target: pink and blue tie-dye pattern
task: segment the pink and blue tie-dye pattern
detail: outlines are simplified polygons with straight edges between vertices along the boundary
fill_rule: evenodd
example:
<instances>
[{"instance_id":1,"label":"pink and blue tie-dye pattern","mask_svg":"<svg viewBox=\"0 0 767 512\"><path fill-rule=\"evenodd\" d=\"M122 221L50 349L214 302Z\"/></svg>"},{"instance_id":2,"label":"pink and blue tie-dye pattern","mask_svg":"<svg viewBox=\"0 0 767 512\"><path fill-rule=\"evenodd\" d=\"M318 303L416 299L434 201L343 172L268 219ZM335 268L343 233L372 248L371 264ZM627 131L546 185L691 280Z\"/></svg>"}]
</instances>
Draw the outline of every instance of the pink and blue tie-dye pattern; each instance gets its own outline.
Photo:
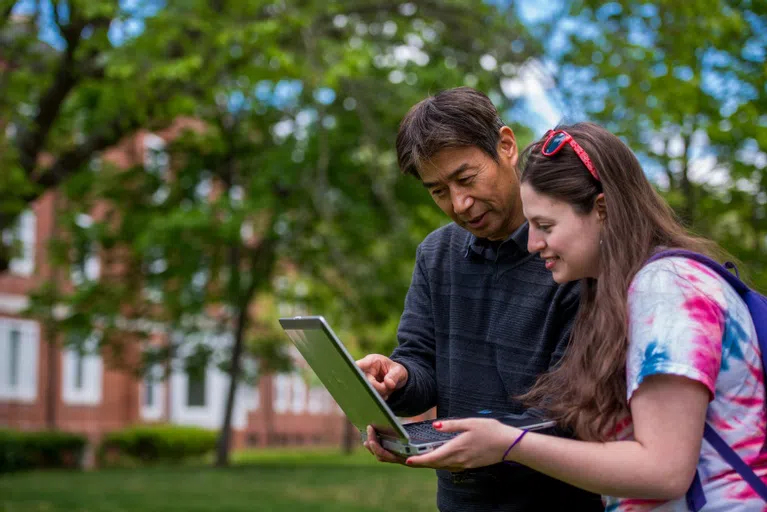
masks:
<instances>
[{"instance_id":1,"label":"pink and blue tie-dye pattern","mask_svg":"<svg viewBox=\"0 0 767 512\"><path fill-rule=\"evenodd\" d=\"M674 257L656 261L642 268L633 281L628 294L629 322L629 346L627 362L627 397L629 401L646 376L657 374L671 374L683 376L700 382L708 388L712 397L707 413L707 420L736 452L763 478L767 475L767 455L764 451L766 420L764 378L759 348L750 314L742 300L726 282L705 266L687 259ZM708 444L703 442L698 469L707 501L703 511L767 511L767 506L741 478ZM685 499L663 502L605 497L607 511L663 511L686 512L688 508ZM616 434L618 440L633 439L633 427L628 418L620 424Z\"/></svg>"}]
</instances>

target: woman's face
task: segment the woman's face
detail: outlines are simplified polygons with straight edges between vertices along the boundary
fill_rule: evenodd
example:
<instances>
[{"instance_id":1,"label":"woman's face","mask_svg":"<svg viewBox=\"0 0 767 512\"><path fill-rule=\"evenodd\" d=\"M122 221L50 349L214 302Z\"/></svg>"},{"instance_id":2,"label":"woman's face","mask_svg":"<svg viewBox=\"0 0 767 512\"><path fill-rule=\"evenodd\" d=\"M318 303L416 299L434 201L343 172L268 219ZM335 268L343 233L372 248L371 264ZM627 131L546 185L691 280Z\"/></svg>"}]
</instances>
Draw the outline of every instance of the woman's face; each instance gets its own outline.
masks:
<instances>
[{"instance_id":1,"label":"woman's face","mask_svg":"<svg viewBox=\"0 0 767 512\"><path fill-rule=\"evenodd\" d=\"M579 213L568 203L537 192L527 182L521 185L521 195L524 214L530 224L528 244L528 250L532 253L537 252L546 264L546 268L551 271L554 281L561 283L590 277L595 279L599 273L600 240L602 223L596 207L588 214Z\"/></svg>"}]
</instances>

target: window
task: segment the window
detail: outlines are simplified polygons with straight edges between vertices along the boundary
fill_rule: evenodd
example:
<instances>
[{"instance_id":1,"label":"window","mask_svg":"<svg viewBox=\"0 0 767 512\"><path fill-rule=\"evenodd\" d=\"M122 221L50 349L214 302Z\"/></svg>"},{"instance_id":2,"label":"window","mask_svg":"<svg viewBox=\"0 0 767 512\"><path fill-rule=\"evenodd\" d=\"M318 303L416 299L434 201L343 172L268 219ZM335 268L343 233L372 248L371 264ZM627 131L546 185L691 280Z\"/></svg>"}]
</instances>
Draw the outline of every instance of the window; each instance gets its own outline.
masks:
<instances>
[{"instance_id":1,"label":"window","mask_svg":"<svg viewBox=\"0 0 767 512\"><path fill-rule=\"evenodd\" d=\"M201 370L203 371L190 373L188 374L187 397L187 407L206 407L206 370Z\"/></svg>"},{"instance_id":2,"label":"window","mask_svg":"<svg viewBox=\"0 0 767 512\"><path fill-rule=\"evenodd\" d=\"M140 404L141 417L146 420L156 420L161 419L165 408L164 403L165 398L162 367L157 363L147 369L141 383Z\"/></svg>"},{"instance_id":3,"label":"window","mask_svg":"<svg viewBox=\"0 0 767 512\"><path fill-rule=\"evenodd\" d=\"M9 269L11 273L22 276L29 276L33 273L35 264L36 224L36 216L34 212L30 210L26 210L20 214L14 227L3 232L3 242L7 245L12 245L16 244L18 251L13 259L9 263Z\"/></svg>"},{"instance_id":4,"label":"window","mask_svg":"<svg viewBox=\"0 0 767 512\"><path fill-rule=\"evenodd\" d=\"M63 382L62 397L65 403L73 405L97 405L101 403L102 394L103 366L102 357L98 354L99 346L99 337L95 333L89 336L75 335L70 336L68 347L63 351Z\"/></svg>"},{"instance_id":5,"label":"window","mask_svg":"<svg viewBox=\"0 0 767 512\"><path fill-rule=\"evenodd\" d=\"M18 327L13 326L9 332L9 342L10 346L9 365L10 365L9 372L10 376L9 381L10 388L16 388L19 384L19 368L21 363L20 356L21 344L20 346L21 338L21 333Z\"/></svg>"},{"instance_id":6,"label":"window","mask_svg":"<svg viewBox=\"0 0 767 512\"><path fill-rule=\"evenodd\" d=\"M0 399L28 402L32 402L36 399L39 337L39 328L35 321L0 318Z\"/></svg>"},{"instance_id":7,"label":"window","mask_svg":"<svg viewBox=\"0 0 767 512\"><path fill-rule=\"evenodd\" d=\"M315 415L322 414L327 412L327 396L328 394L324 387L320 386L312 386L309 391L308 408L308 413Z\"/></svg>"},{"instance_id":8,"label":"window","mask_svg":"<svg viewBox=\"0 0 767 512\"><path fill-rule=\"evenodd\" d=\"M290 405L291 385L291 379L289 375L285 374L278 374L273 377L273 384L274 388L273 395L273 409L276 413L283 414L288 411Z\"/></svg>"},{"instance_id":9,"label":"window","mask_svg":"<svg viewBox=\"0 0 767 512\"><path fill-rule=\"evenodd\" d=\"M306 403L307 387L302 376L298 373L292 374L292 392L291 411L295 414L300 414L304 412L306 408Z\"/></svg>"},{"instance_id":10,"label":"window","mask_svg":"<svg viewBox=\"0 0 767 512\"><path fill-rule=\"evenodd\" d=\"M85 355L81 352L77 350L75 360L75 379L74 388L78 391L82 391L84 387L84 361Z\"/></svg>"},{"instance_id":11,"label":"window","mask_svg":"<svg viewBox=\"0 0 767 512\"><path fill-rule=\"evenodd\" d=\"M144 400L142 405L148 408L152 407L156 404L155 389L155 383L153 378L150 374L144 377L144 391L143 396Z\"/></svg>"}]
</instances>

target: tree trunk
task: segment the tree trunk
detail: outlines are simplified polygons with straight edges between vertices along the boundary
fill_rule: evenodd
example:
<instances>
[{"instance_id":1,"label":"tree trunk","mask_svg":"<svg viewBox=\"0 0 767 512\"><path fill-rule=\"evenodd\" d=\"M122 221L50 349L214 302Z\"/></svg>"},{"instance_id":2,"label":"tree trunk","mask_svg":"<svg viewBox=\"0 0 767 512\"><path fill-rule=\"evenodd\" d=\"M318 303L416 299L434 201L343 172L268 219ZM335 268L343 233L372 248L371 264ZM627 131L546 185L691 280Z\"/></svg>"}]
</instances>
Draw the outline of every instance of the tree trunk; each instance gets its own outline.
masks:
<instances>
[{"instance_id":1,"label":"tree trunk","mask_svg":"<svg viewBox=\"0 0 767 512\"><path fill-rule=\"evenodd\" d=\"M265 437L263 441L263 446L271 446L274 441L274 423L273 400L274 393L273 386L273 375L269 375L267 380L264 385L262 390L265 394L261 398L261 404L263 412Z\"/></svg>"},{"instance_id":2,"label":"tree trunk","mask_svg":"<svg viewBox=\"0 0 767 512\"><path fill-rule=\"evenodd\" d=\"M695 219L695 191L694 186L689 176L690 159L689 156L691 151L690 146L692 135L684 137L684 149L682 161L682 174L680 182L681 190L684 200L680 216L687 227L692 227Z\"/></svg>"},{"instance_id":3,"label":"tree trunk","mask_svg":"<svg viewBox=\"0 0 767 512\"><path fill-rule=\"evenodd\" d=\"M59 347L56 322L54 315L55 301L51 306L48 316L41 324L47 344L47 365L45 407L45 417L46 427L51 430L58 429L58 400L61 395L62 385L60 368L61 354ZM49 219L53 228L58 228L57 219L62 206L62 196L57 191L53 196L53 204L52 213ZM57 287L61 280L61 268L57 266L49 266L47 278ZM3 265L7 263L2 256L0 247L0 272L5 270ZM0 228L2 228L2 220L0 220ZM58 297L58 291L55 296Z\"/></svg>"},{"instance_id":4,"label":"tree trunk","mask_svg":"<svg viewBox=\"0 0 767 512\"><path fill-rule=\"evenodd\" d=\"M230 382L225 409L223 424L218 439L215 467L225 467L229 465L229 455L231 444L231 421L241 369L241 358L244 342L244 334L248 316L247 306L240 309L238 313L234 344L232 352L230 370Z\"/></svg>"},{"instance_id":5,"label":"tree trunk","mask_svg":"<svg viewBox=\"0 0 767 512\"><path fill-rule=\"evenodd\" d=\"M347 418L344 423L343 435L342 440L342 444L341 448L343 453L348 455L352 453L356 444L355 440L359 439L359 435L357 430Z\"/></svg>"},{"instance_id":6,"label":"tree trunk","mask_svg":"<svg viewBox=\"0 0 767 512\"><path fill-rule=\"evenodd\" d=\"M55 340L54 330L49 328L45 328L45 332L47 344L47 363L48 367L46 389L46 415L46 427L51 430L57 429L57 405L60 388L60 384L58 367L58 357L59 353L57 344Z\"/></svg>"}]
</instances>

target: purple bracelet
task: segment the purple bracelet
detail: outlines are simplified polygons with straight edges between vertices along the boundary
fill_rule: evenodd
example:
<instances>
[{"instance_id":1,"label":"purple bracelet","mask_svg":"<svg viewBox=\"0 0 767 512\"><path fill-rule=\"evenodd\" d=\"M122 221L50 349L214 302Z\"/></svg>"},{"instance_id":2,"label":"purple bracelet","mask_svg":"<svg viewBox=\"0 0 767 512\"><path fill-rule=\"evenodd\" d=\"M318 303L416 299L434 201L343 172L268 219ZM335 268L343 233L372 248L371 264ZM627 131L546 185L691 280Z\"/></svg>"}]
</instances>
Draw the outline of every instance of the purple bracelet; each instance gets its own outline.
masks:
<instances>
[{"instance_id":1,"label":"purple bracelet","mask_svg":"<svg viewBox=\"0 0 767 512\"><path fill-rule=\"evenodd\" d=\"M512 461L507 461L505 460L508 455L514 446L516 446L529 431L526 429L522 429L522 433L515 439L507 449L504 454L502 458L502 462L508 464L516 464Z\"/></svg>"}]
</instances>

